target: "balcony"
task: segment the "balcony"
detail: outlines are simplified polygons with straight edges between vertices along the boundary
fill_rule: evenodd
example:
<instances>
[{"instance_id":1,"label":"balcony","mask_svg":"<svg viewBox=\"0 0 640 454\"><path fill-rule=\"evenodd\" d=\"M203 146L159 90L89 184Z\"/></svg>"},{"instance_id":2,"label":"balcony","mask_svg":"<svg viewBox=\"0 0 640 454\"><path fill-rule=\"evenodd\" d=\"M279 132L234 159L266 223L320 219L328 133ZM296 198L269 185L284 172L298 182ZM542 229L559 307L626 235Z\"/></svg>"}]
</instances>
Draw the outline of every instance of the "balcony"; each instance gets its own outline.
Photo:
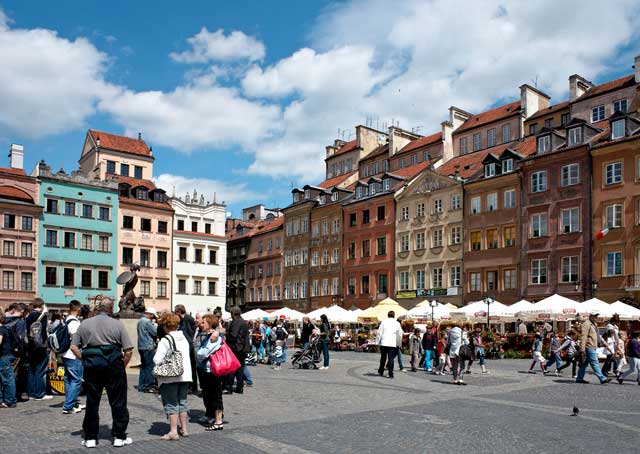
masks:
<instances>
[{"instance_id":1,"label":"balcony","mask_svg":"<svg viewBox=\"0 0 640 454\"><path fill-rule=\"evenodd\" d=\"M640 274L637 274L633 275L627 275L626 283L625 286L625 290L628 291L640 291Z\"/></svg>"}]
</instances>

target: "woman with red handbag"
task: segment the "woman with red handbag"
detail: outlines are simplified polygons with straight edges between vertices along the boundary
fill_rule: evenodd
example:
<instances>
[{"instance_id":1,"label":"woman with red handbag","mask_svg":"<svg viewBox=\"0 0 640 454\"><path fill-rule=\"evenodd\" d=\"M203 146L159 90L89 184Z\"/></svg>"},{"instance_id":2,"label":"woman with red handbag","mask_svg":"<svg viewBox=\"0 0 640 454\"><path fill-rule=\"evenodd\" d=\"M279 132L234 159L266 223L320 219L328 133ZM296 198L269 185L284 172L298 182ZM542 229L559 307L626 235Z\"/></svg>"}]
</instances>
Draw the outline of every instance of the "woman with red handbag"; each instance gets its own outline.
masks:
<instances>
[{"instance_id":1,"label":"woman with red handbag","mask_svg":"<svg viewBox=\"0 0 640 454\"><path fill-rule=\"evenodd\" d=\"M209 334L198 347L197 354L197 367L199 379L201 384L203 401L205 406L207 421L205 427L206 430L223 430L223 402L222 398L223 382L223 377L215 375L211 373L211 356L215 354L223 345L221 336L216 329L219 324L219 318L211 314L205 314L202 320L203 332Z\"/></svg>"}]
</instances>

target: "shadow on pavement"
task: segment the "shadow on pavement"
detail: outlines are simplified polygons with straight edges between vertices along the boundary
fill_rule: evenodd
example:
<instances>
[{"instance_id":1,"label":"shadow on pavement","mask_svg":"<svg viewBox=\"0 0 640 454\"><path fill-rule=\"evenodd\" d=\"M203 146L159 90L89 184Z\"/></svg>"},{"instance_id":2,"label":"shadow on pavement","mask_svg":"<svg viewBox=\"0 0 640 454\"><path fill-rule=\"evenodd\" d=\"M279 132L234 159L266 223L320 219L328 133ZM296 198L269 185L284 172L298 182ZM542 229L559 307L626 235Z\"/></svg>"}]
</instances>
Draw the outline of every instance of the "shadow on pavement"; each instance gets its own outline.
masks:
<instances>
[{"instance_id":1,"label":"shadow on pavement","mask_svg":"<svg viewBox=\"0 0 640 454\"><path fill-rule=\"evenodd\" d=\"M153 422L151 426L148 431L148 434L153 435L161 436L166 434L170 430L170 426L168 423L162 422Z\"/></svg>"}]
</instances>

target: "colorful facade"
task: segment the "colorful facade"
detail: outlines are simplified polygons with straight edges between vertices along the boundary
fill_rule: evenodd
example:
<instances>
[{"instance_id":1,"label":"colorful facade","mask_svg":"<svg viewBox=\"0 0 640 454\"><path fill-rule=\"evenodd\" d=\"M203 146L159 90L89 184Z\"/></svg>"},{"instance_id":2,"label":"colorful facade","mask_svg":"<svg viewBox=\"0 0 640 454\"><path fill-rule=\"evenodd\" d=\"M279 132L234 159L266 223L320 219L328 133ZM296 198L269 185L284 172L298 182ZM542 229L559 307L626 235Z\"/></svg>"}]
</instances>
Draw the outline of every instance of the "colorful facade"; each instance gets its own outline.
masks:
<instances>
[{"instance_id":1,"label":"colorful facade","mask_svg":"<svg viewBox=\"0 0 640 454\"><path fill-rule=\"evenodd\" d=\"M259 222L251 232L251 239L246 260L247 274L247 297L245 309L262 308L282 308L283 268L283 227L284 217L278 217Z\"/></svg>"}]
</instances>

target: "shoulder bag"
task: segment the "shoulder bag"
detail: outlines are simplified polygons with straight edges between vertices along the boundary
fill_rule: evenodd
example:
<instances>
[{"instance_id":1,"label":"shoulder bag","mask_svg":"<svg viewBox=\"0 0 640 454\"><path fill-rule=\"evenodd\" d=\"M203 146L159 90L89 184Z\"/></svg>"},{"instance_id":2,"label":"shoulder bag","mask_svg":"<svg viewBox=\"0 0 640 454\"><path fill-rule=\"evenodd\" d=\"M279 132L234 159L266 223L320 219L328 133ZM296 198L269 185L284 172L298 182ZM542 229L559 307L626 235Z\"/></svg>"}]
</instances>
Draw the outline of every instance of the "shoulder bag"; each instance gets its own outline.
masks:
<instances>
[{"instance_id":1,"label":"shoulder bag","mask_svg":"<svg viewBox=\"0 0 640 454\"><path fill-rule=\"evenodd\" d=\"M210 356L210 367L212 375L220 377L228 375L236 372L241 366L241 364L232 351L224 341L220 348Z\"/></svg>"},{"instance_id":2,"label":"shoulder bag","mask_svg":"<svg viewBox=\"0 0 640 454\"><path fill-rule=\"evenodd\" d=\"M169 344L169 351L166 352L163 362L159 365L154 366L153 375L157 377L170 378L178 377L182 375L184 371L183 361L183 357L181 352L177 350L175 341L171 335L165 336Z\"/></svg>"}]
</instances>

